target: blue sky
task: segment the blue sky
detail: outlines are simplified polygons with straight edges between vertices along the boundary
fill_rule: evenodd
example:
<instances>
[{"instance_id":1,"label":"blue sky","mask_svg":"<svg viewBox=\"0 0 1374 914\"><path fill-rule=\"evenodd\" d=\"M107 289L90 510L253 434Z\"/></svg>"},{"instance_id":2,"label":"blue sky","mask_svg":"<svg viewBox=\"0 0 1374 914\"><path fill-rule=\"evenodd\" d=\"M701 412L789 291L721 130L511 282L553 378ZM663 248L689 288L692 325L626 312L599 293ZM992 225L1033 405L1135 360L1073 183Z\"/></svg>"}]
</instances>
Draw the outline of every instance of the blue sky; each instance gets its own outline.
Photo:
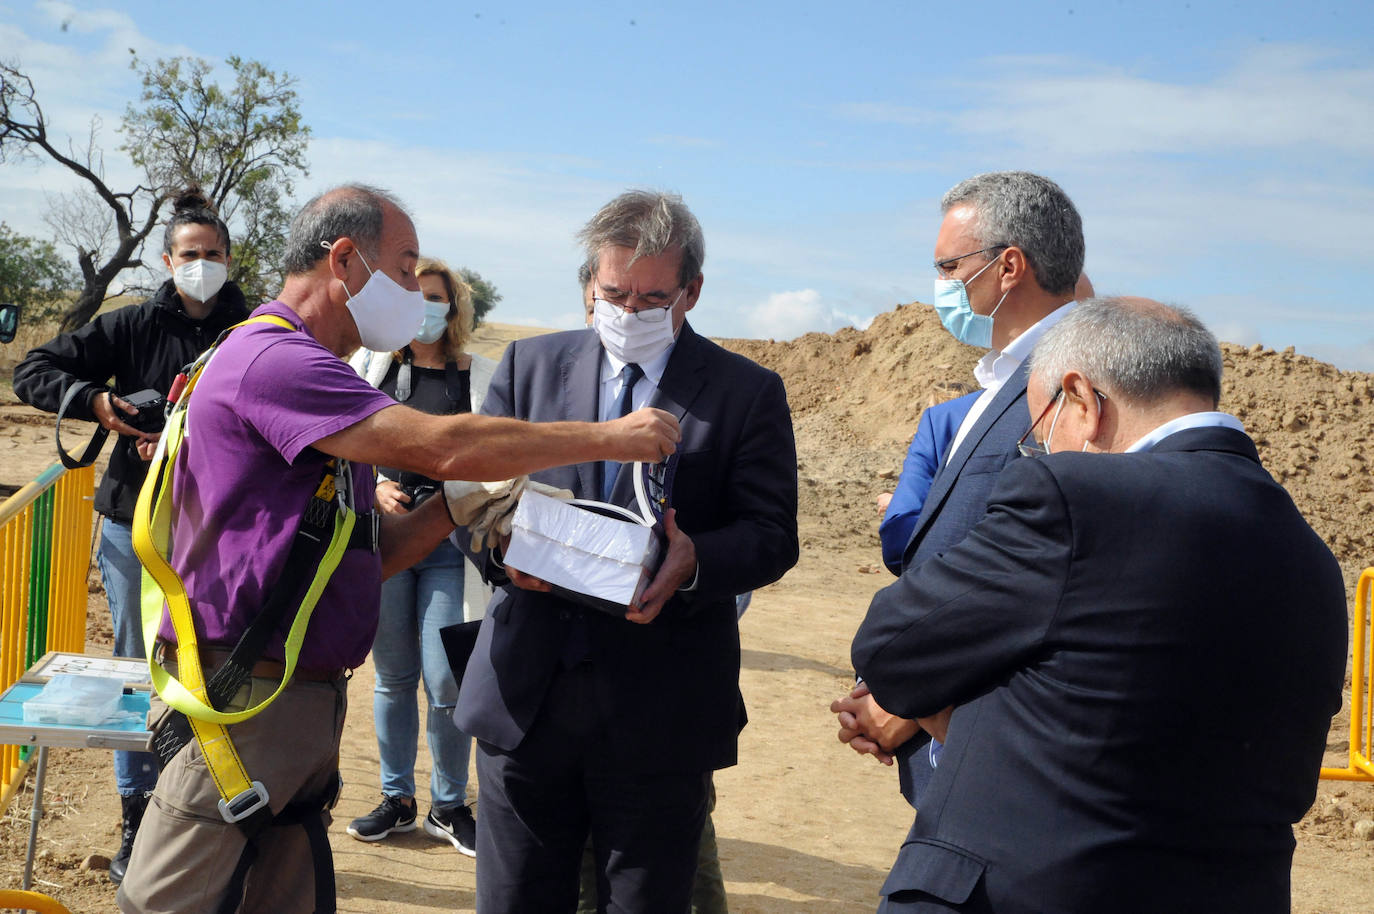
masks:
<instances>
[{"instance_id":1,"label":"blue sky","mask_svg":"<svg viewBox=\"0 0 1374 914\"><path fill-rule=\"evenodd\" d=\"M426 252L478 270L505 295L492 319L570 328L580 323L574 232L599 206L626 187L658 187L680 192L702 222L707 242L706 283L692 323L708 335L791 338L805 331L860 325L901 302L929 301L939 196L959 179L986 170L1029 169L1053 177L1073 196L1085 220L1088 272L1100 292L1140 294L1192 306L1223 340L1295 348L1349 369L1374 370L1374 314L1362 268L1373 263L1364 236L1374 218L1374 10L1365 2L1151 2L891 3L503 4L263 3L207 4L0 1L0 56L31 74L55 133L83 137L97 116L112 185L125 173L116 127L139 85L127 66L130 47L145 59L190 54L218 62L233 52L297 76L303 116L312 129L311 172L297 196L356 179L391 188L411 207ZM48 200L76 184L60 169L11 163L0 166L0 217L21 232L45 237Z\"/></svg>"}]
</instances>

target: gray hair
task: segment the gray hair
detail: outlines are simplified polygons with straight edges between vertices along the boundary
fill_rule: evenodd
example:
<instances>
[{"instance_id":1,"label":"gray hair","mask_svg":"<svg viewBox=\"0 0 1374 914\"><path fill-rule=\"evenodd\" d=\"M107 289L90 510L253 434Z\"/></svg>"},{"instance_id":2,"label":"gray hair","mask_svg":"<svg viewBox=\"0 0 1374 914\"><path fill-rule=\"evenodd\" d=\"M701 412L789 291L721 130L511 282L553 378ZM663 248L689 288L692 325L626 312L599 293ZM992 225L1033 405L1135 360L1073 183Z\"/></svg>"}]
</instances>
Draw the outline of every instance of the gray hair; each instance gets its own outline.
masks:
<instances>
[{"instance_id":1,"label":"gray hair","mask_svg":"<svg viewBox=\"0 0 1374 914\"><path fill-rule=\"evenodd\" d=\"M344 185L327 190L308 201L291 222L290 233L283 259L283 269L287 276L308 273L329 252L320 242L333 242L345 236L362 250L364 258L374 260L378 257L386 205L390 205L408 218L409 214L393 195L376 187L357 183Z\"/></svg>"},{"instance_id":2,"label":"gray hair","mask_svg":"<svg viewBox=\"0 0 1374 914\"><path fill-rule=\"evenodd\" d=\"M599 253L604 246L611 245L632 248L634 252L631 263L645 256L656 256L674 248L680 251L679 284L685 286L700 274L705 255L704 241L699 223L679 195L643 190L631 190L617 197L604 206L579 232L577 238L585 245L592 274L599 269Z\"/></svg>"},{"instance_id":3,"label":"gray hair","mask_svg":"<svg viewBox=\"0 0 1374 914\"><path fill-rule=\"evenodd\" d=\"M1079 304L1044 334L1030 357L1030 372L1039 379L1046 398L1054 396L1065 373L1077 370L1108 393L1139 404L1150 404L1170 394L1183 391L1208 396L1214 405L1220 401L1223 362L1217 340L1189 309L1141 299L1115 297L1090 299Z\"/></svg>"},{"instance_id":4,"label":"gray hair","mask_svg":"<svg viewBox=\"0 0 1374 914\"><path fill-rule=\"evenodd\" d=\"M968 205L974 213L969 229L984 247L1015 246L1026 255L1040 288L1051 295L1070 295L1083 268L1085 249L1081 218L1072 201L1054 181L1028 172L1011 171L980 174L960 182L945 194L941 202L942 214L959 205ZM988 251L985 255L990 261L998 252Z\"/></svg>"},{"instance_id":5,"label":"gray hair","mask_svg":"<svg viewBox=\"0 0 1374 914\"><path fill-rule=\"evenodd\" d=\"M593 270L589 260L580 264L577 271L578 287L585 291L587 287L592 280Z\"/></svg>"}]
</instances>

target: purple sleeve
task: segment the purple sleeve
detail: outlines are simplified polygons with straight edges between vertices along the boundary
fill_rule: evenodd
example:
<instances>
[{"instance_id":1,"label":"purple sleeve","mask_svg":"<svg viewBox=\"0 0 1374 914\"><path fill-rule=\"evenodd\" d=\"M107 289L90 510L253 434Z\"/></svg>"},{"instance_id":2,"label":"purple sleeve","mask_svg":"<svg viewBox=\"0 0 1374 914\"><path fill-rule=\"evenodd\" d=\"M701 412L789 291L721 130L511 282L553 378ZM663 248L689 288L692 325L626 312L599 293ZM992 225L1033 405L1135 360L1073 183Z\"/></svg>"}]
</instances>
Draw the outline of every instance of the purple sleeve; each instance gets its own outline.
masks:
<instances>
[{"instance_id":1,"label":"purple sleeve","mask_svg":"<svg viewBox=\"0 0 1374 914\"><path fill-rule=\"evenodd\" d=\"M244 372L235 405L241 415L289 462L293 462L299 453L319 440L342 430L395 403L392 398L367 384L346 363L307 337L291 334L265 347Z\"/></svg>"}]
</instances>

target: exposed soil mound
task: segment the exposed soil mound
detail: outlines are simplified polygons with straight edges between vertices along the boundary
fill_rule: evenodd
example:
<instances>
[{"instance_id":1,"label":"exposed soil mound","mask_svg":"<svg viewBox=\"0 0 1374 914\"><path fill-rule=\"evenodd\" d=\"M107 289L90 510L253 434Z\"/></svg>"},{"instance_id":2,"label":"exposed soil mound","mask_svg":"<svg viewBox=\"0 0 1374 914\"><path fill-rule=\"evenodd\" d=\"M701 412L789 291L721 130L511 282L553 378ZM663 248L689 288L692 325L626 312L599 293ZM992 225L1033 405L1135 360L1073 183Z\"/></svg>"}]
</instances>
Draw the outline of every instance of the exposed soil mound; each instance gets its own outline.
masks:
<instances>
[{"instance_id":1,"label":"exposed soil mound","mask_svg":"<svg viewBox=\"0 0 1374 914\"><path fill-rule=\"evenodd\" d=\"M866 535L876 542L872 495L890 488L933 384L944 380L968 381L982 351L960 344L944 331L931 307L914 302L878 316L866 330L843 329L833 334L810 333L790 342L727 340L724 344L777 371L786 381L797 433L803 480L803 514L824 521L824 536ZM1257 443L1265 467L1288 488L1300 509L1340 559L1352 585L1355 572L1374 561L1374 529L1364 521L1374 506L1374 479L1365 453L1374 424L1374 375L1343 371L1292 351L1222 344L1225 366L1222 409L1238 416Z\"/></svg>"},{"instance_id":2,"label":"exposed soil mound","mask_svg":"<svg viewBox=\"0 0 1374 914\"><path fill-rule=\"evenodd\" d=\"M740 683L752 720L741 736L739 765L716 773L715 822L731 909L759 914L870 912L911 819L891 770L854 755L837 742L829 702L853 686L848 645L874 591L893 580L879 562L875 495L892 488L932 384L968 380L980 352L953 341L928 306L913 303L879 316L867 330L807 335L790 342L726 340L724 344L779 372L787 383L800 452L802 560L782 581L759 592L740 625L744 650ZM1363 565L1374 564L1374 532L1363 520L1374 504L1374 488L1364 450L1374 422L1374 378L1285 352L1225 345L1226 375L1222 407L1240 417L1259 445L1262 458L1342 561L1350 585ZM365 846L344 834L343 823L375 806L379 781L370 697L373 681L370 662L353 679L341 758L345 787L330 833L337 871L340 913L472 911L475 877L472 862L418 832ZM47 780L48 815L39 834L36 885L78 911L114 910L114 890L104 875L104 861L118 846L118 801L113 789L108 751L54 749ZM1298 825L1293 875L1294 914L1340 914L1369 910L1369 880L1374 854L1374 785L1322 781L1314 807ZM0 391L0 478L15 485L27 482L53 461L51 418L30 409ZM0 820L0 885L18 886L23 861L33 778ZM90 652L106 652L112 640L108 613L93 571L87 636ZM475 350L495 358L508 341L544 331L487 323L476 333ZM1349 710L1332 721L1325 764L1344 767L1348 753ZM421 739L415 779L429 782L428 751ZM1201 765L1248 764L1238 752L1232 757L1198 759ZM68 448L90 433L89 425L73 422Z\"/></svg>"}]
</instances>

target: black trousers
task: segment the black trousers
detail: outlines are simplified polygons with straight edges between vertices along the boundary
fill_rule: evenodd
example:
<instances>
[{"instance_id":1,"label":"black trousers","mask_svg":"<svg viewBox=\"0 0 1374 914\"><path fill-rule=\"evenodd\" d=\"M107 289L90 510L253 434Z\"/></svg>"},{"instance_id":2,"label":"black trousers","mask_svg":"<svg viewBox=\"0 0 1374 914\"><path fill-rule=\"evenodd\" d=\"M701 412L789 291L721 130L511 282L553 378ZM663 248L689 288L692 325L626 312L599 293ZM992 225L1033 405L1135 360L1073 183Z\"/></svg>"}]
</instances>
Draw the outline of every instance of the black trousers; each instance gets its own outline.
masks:
<instances>
[{"instance_id":1,"label":"black trousers","mask_svg":"<svg viewBox=\"0 0 1374 914\"><path fill-rule=\"evenodd\" d=\"M478 741L477 914L569 914L577 908L580 857L590 833L597 861L600 910L620 914L669 914L688 911L701 831L707 811L710 772L655 772L631 757L617 757L608 738L611 709L599 708L590 664L582 663L561 672L555 679L538 718L519 747L509 753ZM617 728L633 728L633 721L616 721Z\"/></svg>"}]
</instances>

